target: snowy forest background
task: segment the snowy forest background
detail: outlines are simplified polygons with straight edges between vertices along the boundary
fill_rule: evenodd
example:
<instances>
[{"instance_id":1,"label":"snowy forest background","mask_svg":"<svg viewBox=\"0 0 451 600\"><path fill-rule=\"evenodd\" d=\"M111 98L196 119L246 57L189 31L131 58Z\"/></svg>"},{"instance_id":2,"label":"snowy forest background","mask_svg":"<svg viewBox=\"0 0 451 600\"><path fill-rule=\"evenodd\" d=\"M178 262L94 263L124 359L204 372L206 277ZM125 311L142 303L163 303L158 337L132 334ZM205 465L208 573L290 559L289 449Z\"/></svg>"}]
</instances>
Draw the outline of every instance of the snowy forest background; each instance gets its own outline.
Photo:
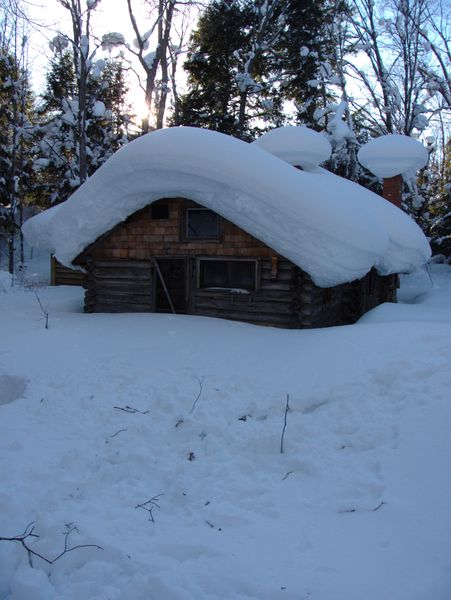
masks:
<instances>
[{"instance_id":1,"label":"snowy forest background","mask_svg":"<svg viewBox=\"0 0 451 600\"><path fill-rule=\"evenodd\" d=\"M1 261L12 273L24 260L20 225L29 213L63 201L119 148L141 134L163 127L185 125L209 128L251 141L273 127L299 123L326 133L334 149L326 168L379 192L380 183L355 160L358 148L372 137L395 133L416 137L428 147L431 159L416 178L404 180L404 208L415 218L430 239L435 254L451 255L451 143L449 135L451 96L449 30L449 8L439 0L302 0L115 0L127 6L129 38L123 32L99 32L95 24L96 11L109 0L56 0L67 15L67 27L60 31L47 31L48 43L46 76L41 89L33 89L30 74L30 37L41 25L30 13L28 0L0 0L0 239ZM132 101L140 92L147 108L144 115L138 115Z\"/></svg>"}]
</instances>

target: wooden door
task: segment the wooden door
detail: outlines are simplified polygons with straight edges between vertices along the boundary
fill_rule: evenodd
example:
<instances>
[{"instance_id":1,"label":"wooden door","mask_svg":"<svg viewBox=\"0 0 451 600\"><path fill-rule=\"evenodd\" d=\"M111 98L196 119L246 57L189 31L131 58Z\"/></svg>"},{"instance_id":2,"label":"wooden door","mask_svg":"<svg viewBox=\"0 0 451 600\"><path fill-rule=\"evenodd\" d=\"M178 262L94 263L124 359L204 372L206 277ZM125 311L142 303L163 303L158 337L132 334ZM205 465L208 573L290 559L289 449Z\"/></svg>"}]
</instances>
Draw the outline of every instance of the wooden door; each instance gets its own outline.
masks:
<instances>
[{"instance_id":1,"label":"wooden door","mask_svg":"<svg viewBox=\"0 0 451 600\"><path fill-rule=\"evenodd\" d=\"M155 312L168 313L172 312L171 302L172 303L175 313L187 313L186 274L186 260L183 258L157 258L154 267L155 295ZM171 300L169 301L168 294Z\"/></svg>"}]
</instances>

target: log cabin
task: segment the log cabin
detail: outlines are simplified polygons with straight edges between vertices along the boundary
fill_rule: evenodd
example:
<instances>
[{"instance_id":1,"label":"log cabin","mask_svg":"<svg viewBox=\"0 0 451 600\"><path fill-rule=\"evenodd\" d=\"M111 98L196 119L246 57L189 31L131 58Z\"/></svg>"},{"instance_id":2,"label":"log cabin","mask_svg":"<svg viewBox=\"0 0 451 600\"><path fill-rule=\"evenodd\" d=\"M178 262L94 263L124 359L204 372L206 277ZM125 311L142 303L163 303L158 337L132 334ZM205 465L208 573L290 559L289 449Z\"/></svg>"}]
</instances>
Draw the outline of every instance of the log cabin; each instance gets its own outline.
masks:
<instances>
[{"instance_id":1,"label":"log cabin","mask_svg":"<svg viewBox=\"0 0 451 600\"><path fill-rule=\"evenodd\" d=\"M85 312L156 312L212 316L270 325L297 328L315 327L351 323L369 309L384 301L396 301L397 275L380 276L372 269L364 278L337 286L324 288L315 285L310 276L292 262L212 210L184 198L161 199L138 211L86 248L74 261L73 265L82 267L86 273Z\"/></svg>"},{"instance_id":2,"label":"log cabin","mask_svg":"<svg viewBox=\"0 0 451 600\"><path fill-rule=\"evenodd\" d=\"M36 242L41 235L63 264L84 273L85 312L151 312L200 315L289 328L306 328L350 324L379 303L396 301L397 275L428 259L428 247L420 231L402 212L361 187L321 170L315 163L324 160L325 144L309 132L308 151L304 148L286 163L279 159L270 139L273 153L214 132L178 127L140 138L142 147L130 155L130 149L139 139L125 147L116 165L106 164L59 209L46 222L45 235L38 221L24 232ZM391 241L390 218L402 232L403 248L394 252ZM146 149L158 164L146 162L146 170L140 164ZM368 194L374 206L366 212L362 207ZM337 206L336 197L344 202Z\"/></svg>"}]
</instances>

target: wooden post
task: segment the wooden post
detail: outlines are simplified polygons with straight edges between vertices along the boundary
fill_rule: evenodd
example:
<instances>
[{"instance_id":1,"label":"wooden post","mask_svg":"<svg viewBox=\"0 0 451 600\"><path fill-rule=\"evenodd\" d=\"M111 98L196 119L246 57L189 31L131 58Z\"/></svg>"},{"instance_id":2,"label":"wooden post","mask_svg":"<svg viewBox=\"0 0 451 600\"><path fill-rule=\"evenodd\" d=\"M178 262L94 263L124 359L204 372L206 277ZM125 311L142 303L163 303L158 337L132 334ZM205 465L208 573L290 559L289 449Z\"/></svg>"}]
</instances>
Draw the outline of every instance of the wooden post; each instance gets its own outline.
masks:
<instances>
[{"instance_id":1,"label":"wooden post","mask_svg":"<svg viewBox=\"0 0 451 600\"><path fill-rule=\"evenodd\" d=\"M51 267L50 282L51 286L55 286L56 284L56 260L54 256L55 255L51 255L50 262L51 260Z\"/></svg>"},{"instance_id":2,"label":"wooden post","mask_svg":"<svg viewBox=\"0 0 451 600\"><path fill-rule=\"evenodd\" d=\"M171 298L165 282L160 269L158 262L156 258L154 258L153 261L158 275L162 285L169 304L172 312L174 314L176 314L176 312Z\"/></svg>"}]
</instances>

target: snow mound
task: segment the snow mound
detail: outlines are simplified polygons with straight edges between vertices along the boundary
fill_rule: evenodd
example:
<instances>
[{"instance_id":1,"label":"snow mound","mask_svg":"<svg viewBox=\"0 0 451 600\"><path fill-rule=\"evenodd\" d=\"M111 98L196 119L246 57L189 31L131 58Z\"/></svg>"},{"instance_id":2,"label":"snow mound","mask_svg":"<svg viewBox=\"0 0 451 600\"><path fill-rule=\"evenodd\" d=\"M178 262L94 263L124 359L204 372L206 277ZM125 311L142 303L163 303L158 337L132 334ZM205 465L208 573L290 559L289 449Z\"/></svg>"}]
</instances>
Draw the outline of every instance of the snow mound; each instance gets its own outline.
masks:
<instances>
[{"instance_id":1,"label":"snow mound","mask_svg":"<svg viewBox=\"0 0 451 600\"><path fill-rule=\"evenodd\" d=\"M106 112L106 108L105 104L101 101L95 101L92 111L94 116L97 117L102 117L104 116Z\"/></svg>"},{"instance_id":2,"label":"snow mound","mask_svg":"<svg viewBox=\"0 0 451 600\"><path fill-rule=\"evenodd\" d=\"M5 271L0 271L0 292L7 292L10 287L11 289L12 283L12 277L10 273Z\"/></svg>"},{"instance_id":3,"label":"snow mound","mask_svg":"<svg viewBox=\"0 0 451 600\"><path fill-rule=\"evenodd\" d=\"M208 207L260 240L310 274L317 285L324 287L333 286L362 277L374 266L384 273L408 272L427 261L430 255L430 248L422 232L406 214L380 197L358 185L314 166L310 171L300 171L273 156L259 147L213 131L187 127L163 129L143 136L119 150L63 204L28 221L22 228L31 245L45 248L55 253L58 260L68 266L91 243L135 212L161 198L185 197Z\"/></svg>"},{"instance_id":4,"label":"snow mound","mask_svg":"<svg viewBox=\"0 0 451 600\"><path fill-rule=\"evenodd\" d=\"M378 177L383 178L387 178L402 174L408 179L419 169L423 167L427 164L429 155L427 149L418 141L408 136L393 134L379 137L370 141L361 148L358 153L358 159L360 163Z\"/></svg>"},{"instance_id":5,"label":"snow mound","mask_svg":"<svg viewBox=\"0 0 451 600\"><path fill-rule=\"evenodd\" d=\"M274 129L264 134L252 143L256 145L277 157L295 166L301 166L307 169L316 166L329 159L332 151L331 143L321 134L304 126L288 126Z\"/></svg>"}]
</instances>

